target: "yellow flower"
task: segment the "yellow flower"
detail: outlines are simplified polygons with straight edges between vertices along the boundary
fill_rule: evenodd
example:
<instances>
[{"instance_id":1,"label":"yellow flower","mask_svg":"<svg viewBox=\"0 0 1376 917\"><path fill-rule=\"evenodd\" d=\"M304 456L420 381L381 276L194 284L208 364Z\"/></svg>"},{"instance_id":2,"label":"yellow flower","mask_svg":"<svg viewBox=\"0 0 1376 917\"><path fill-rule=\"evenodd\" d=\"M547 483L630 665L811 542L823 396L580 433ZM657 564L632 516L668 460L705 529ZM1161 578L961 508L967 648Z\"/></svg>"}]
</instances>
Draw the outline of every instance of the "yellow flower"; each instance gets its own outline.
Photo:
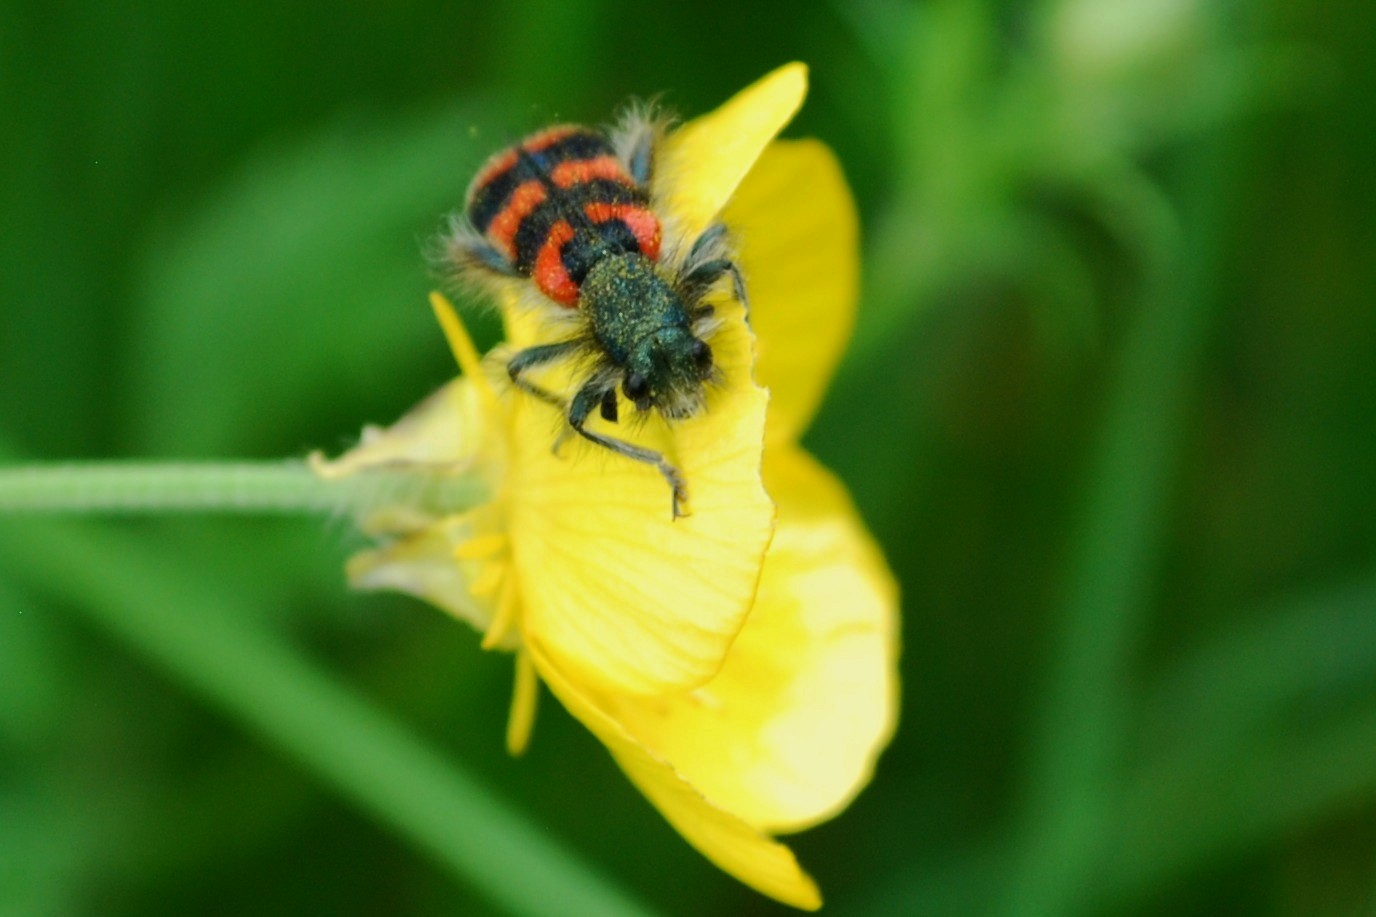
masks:
<instances>
[{"instance_id":1,"label":"yellow flower","mask_svg":"<svg viewBox=\"0 0 1376 917\"><path fill-rule=\"evenodd\" d=\"M833 154L817 141L774 141L806 94L806 68L793 63L767 76L715 111L671 133L659 153L653 200L672 242L693 238L719 218L732 230L750 297L750 315L733 299L715 303L722 324L710 341L722 377L700 414L672 425L655 418L625 437L669 454L688 482L692 515L671 521L665 484L656 469L561 438L554 409L503 384L506 346L481 361L447 301L431 298L464 374L387 430L369 429L358 447L334 462L316 461L321 475L340 476L384 468L431 476L461 475L485 481L491 499L467 513L439 516L417 501L388 507L361 522L381 543L350 561L351 580L360 587L397 589L421 596L471 623L484 634L483 647L515 651L518 677L507 741L514 753L525 747L540 679L606 745L624 772L688 841L723 870L780 901L811 910L822 903L816 886L774 834L799 830L836 814L864 784L897 719L897 587L840 483L797 445L850 336L857 292L857 229L853 203ZM549 336L513 291L502 300L509 348L518 349ZM553 369L541 379L552 390L567 390L567 370Z\"/></svg>"}]
</instances>

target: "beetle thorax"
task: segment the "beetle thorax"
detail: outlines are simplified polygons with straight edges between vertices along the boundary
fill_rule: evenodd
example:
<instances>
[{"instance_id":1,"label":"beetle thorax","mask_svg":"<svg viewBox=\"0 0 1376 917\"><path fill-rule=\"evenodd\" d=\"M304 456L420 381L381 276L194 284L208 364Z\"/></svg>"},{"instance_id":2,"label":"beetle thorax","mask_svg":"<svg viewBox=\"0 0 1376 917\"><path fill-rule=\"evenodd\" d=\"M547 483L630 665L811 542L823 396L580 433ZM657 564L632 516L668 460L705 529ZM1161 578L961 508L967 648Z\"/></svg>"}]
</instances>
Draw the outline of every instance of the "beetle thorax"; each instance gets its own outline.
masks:
<instances>
[{"instance_id":1,"label":"beetle thorax","mask_svg":"<svg viewBox=\"0 0 1376 917\"><path fill-rule=\"evenodd\" d=\"M683 305L668 282L659 274L654 263L642 255L631 253L602 258L589 270L580 290L580 306L588 317L594 337L615 363L623 366L637 342L666 327L688 327L688 317Z\"/></svg>"},{"instance_id":2,"label":"beetle thorax","mask_svg":"<svg viewBox=\"0 0 1376 917\"><path fill-rule=\"evenodd\" d=\"M678 294L654 262L638 252L602 258L589 271L580 289L580 306L590 321L592 334L611 363L624 372L625 394L643 411L652 406L671 417L689 416L701 408L703 384L711 374L711 350L692 333L690 314Z\"/></svg>"}]
</instances>

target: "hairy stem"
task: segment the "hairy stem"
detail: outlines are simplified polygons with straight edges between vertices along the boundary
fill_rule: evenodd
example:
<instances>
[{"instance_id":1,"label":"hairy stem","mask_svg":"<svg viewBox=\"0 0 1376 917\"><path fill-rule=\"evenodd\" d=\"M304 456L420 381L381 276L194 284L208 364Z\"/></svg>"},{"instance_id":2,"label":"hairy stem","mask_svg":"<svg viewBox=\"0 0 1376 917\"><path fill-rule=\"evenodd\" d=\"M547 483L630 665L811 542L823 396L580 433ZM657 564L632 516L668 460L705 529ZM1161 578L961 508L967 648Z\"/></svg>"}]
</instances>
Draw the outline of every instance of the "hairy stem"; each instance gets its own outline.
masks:
<instances>
[{"instance_id":1,"label":"hairy stem","mask_svg":"<svg viewBox=\"0 0 1376 917\"><path fill-rule=\"evenodd\" d=\"M97 462L0 467L0 513L32 512L90 514L128 514L181 512L219 512L283 514L353 512L362 514L380 506L403 504L439 513L462 511L485 499L485 485L472 474L426 474L374 470L332 480L318 477L303 460L272 460L224 463Z\"/></svg>"}]
</instances>

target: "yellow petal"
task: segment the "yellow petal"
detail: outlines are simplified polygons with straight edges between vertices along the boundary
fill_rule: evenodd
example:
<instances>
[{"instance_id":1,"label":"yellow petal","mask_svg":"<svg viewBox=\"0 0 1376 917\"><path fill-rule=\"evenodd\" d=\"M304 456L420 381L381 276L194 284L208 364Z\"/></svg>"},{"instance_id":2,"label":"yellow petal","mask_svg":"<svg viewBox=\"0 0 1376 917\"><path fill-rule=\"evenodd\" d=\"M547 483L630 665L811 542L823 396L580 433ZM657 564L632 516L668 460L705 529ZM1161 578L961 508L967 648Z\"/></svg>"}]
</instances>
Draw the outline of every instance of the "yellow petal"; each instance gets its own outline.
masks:
<instances>
[{"instance_id":1,"label":"yellow petal","mask_svg":"<svg viewBox=\"0 0 1376 917\"><path fill-rule=\"evenodd\" d=\"M481 452L486 431L477 414L478 407L471 387L464 379L455 379L424 400L387 428L365 427L359 444L335 460L326 460L318 454L311 457L313 470L324 478L339 478L365 470L422 466L438 471L470 462Z\"/></svg>"},{"instance_id":2,"label":"yellow petal","mask_svg":"<svg viewBox=\"0 0 1376 917\"><path fill-rule=\"evenodd\" d=\"M515 682L509 717L506 741L508 752L513 756L521 756L528 745L538 704L539 684L538 674L527 650L517 650Z\"/></svg>"},{"instance_id":3,"label":"yellow petal","mask_svg":"<svg viewBox=\"0 0 1376 917\"><path fill-rule=\"evenodd\" d=\"M771 391L769 440L796 439L809 424L851 336L858 294L858 222L853 199L835 155L819 141L777 141L768 147L737 190L722 215L739 246L739 262L747 282L750 304L750 322L757 338L756 380Z\"/></svg>"},{"instance_id":4,"label":"yellow petal","mask_svg":"<svg viewBox=\"0 0 1376 917\"><path fill-rule=\"evenodd\" d=\"M433 476L438 483L447 475L481 476L491 483L499 475L497 441L483 411L480 392L467 379L452 380L387 428L365 427L359 444L335 460L326 460L319 452L310 456L310 468L323 479L336 479L371 471L415 471L418 484L422 475ZM359 524L370 534L414 532L436 520L435 513L416 500L408 500L399 494L397 500L377 506Z\"/></svg>"},{"instance_id":5,"label":"yellow petal","mask_svg":"<svg viewBox=\"0 0 1376 917\"><path fill-rule=\"evenodd\" d=\"M799 109L807 90L807 67L799 62L782 66L742 91L713 112L688 122L667 137L656 161L655 206L675 219L673 227L685 240L695 239L718 215L762 151Z\"/></svg>"},{"instance_id":6,"label":"yellow petal","mask_svg":"<svg viewBox=\"0 0 1376 917\"><path fill-rule=\"evenodd\" d=\"M540 641L549 656L573 679L590 686L631 693L656 693L699 685L715 674L751 607L763 556L772 533L773 509L760 477L767 394L750 380L753 344L738 303L721 308L722 325L711 341L723 382L709 389L705 410L670 427L656 415L639 424L630 416L615 425L594 417L589 428L663 452L686 477L692 515L672 520L670 487L655 468L586 442L567 429L559 410L514 390L511 461L506 491L512 549L522 588L522 629ZM553 383L552 391L570 392L574 382L565 378ZM563 441L556 454L551 448L563 428Z\"/></svg>"},{"instance_id":7,"label":"yellow petal","mask_svg":"<svg viewBox=\"0 0 1376 917\"><path fill-rule=\"evenodd\" d=\"M449 521L434 523L413 534L379 548L360 552L349 560L346 570L351 586L362 589L400 591L423 599L466 621L480 631L486 631L495 615L493 603L473 597L470 587L472 565L457 563L453 557L453 547L468 537L468 522L460 516Z\"/></svg>"},{"instance_id":8,"label":"yellow petal","mask_svg":"<svg viewBox=\"0 0 1376 917\"><path fill-rule=\"evenodd\" d=\"M720 868L764 894L796 907L813 910L821 906L820 894L811 878L801 870L792 852L709 799L686 781L670 764L641 745L541 652L540 644L529 645L537 670L566 708L605 744L625 773L688 842Z\"/></svg>"},{"instance_id":9,"label":"yellow petal","mask_svg":"<svg viewBox=\"0 0 1376 917\"><path fill-rule=\"evenodd\" d=\"M594 417L589 428L663 454L687 479L691 516L670 522L669 488L657 469L588 444L561 423L559 410L518 392L510 392L513 448L507 489L513 550L522 585L523 629L539 638L553 659L582 684L628 693L656 693L696 686L715 674L748 612L772 526L772 507L758 477L766 395L752 381L753 341L738 303L719 303L720 329L709 339L723 382L710 391L705 411L670 427L656 416L639 425L631 417L614 426ZM806 91L806 68L797 63L780 68L711 113L672 133L659 153L655 206L668 215L676 232L700 233L714 218L771 139L796 111ZM521 307L522 290L510 285L500 291L509 338L517 347L568 337L546 309ZM568 399L582 380L576 367L555 365L528 374L528 380ZM549 449L555 438L563 441L556 456Z\"/></svg>"},{"instance_id":10,"label":"yellow petal","mask_svg":"<svg viewBox=\"0 0 1376 917\"><path fill-rule=\"evenodd\" d=\"M701 687L673 698L598 697L598 703L638 742L674 765L677 771L711 800L751 824L772 832L800 830L839 811L870 778L875 758L891 737L897 713L897 587L882 557L866 533L841 483L807 454L792 446L773 449L766 455L766 483L779 505L778 529L766 559L755 608L716 678Z\"/></svg>"},{"instance_id":11,"label":"yellow petal","mask_svg":"<svg viewBox=\"0 0 1376 917\"><path fill-rule=\"evenodd\" d=\"M451 381L387 428L365 427L359 444L336 460L328 461L318 454L311 455L312 469L323 478L337 478L372 469L397 468L434 471L471 469L497 441L486 414L492 398L491 385L464 326L449 301L439 293L430 294L430 303L465 377Z\"/></svg>"},{"instance_id":12,"label":"yellow petal","mask_svg":"<svg viewBox=\"0 0 1376 917\"><path fill-rule=\"evenodd\" d=\"M478 390L485 404L490 404L495 395L484 373L482 363L472 339L451 302L443 294L432 290L429 301L453 354L463 373Z\"/></svg>"}]
</instances>

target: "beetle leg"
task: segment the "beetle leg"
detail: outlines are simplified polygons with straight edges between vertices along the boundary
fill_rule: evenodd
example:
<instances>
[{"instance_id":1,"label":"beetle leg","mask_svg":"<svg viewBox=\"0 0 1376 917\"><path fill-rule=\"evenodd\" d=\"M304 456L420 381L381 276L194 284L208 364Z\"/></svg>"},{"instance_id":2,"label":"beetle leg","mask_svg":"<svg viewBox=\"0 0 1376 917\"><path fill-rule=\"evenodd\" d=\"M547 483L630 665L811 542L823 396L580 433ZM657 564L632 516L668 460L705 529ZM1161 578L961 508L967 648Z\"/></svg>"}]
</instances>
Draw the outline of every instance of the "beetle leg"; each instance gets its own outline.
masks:
<instances>
[{"instance_id":1,"label":"beetle leg","mask_svg":"<svg viewBox=\"0 0 1376 917\"><path fill-rule=\"evenodd\" d=\"M563 399L543 388L524 379L522 374L527 370L553 361L571 352L578 347L580 342L571 340L525 348L513 356L507 364L507 371L512 383L522 390L545 402L563 410L566 406Z\"/></svg>"},{"instance_id":2,"label":"beetle leg","mask_svg":"<svg viewBox=\"0 0 1376 917\"><path fill-rule=\"evenodd\" d=\"M624 113L612 136L613 146L631 178L640 188L647 188L653 177L655 168L656 148L664 133L665 121L655 113L653 104L637 105Z\"/></svg>"},{"instance_id":3,"label":"beetle leg","mask_svg":"<svg viewBox=\"0 0 1376 917\"><path fill-rule=\"evenodd\" d=\"M483 238L466 229L458 229L445 241L444 256L460 270L472 270L505 278L517 278L523 276L515 267L504 253L500 252Z\"/></svg>"},{"instance_id":4,"label":"beetle leg","mask_svg":"<svg viewBox=\"0 0 1376 917\"><path fill-rule=\"evenodd\" d=\"M611 423L618 423L618 402L615 389L608 389L603 395L600 408L600 413L603 418Z\"/></svg>"},{"instance_id":5,"label":"beetle leg","mask_svg":"<svg viewBox=\"0 0 1376 917\"><path fill-rule=\"evenodd\" d=\"M671 490L671 508L672 518L676 519L685 514L681 510L682 504L687 502L687 486L681 472L659 452L642 447L586 429L585 424L593 409L603 401L606 391L598 381L586 385L575 395L568 412L567 419L574 430L588 440L620 455L654 466L666 480Z\"/></svg>"},{"instance_id":6,"label":"beetle leg","mask_svg":"<svg viewBox=\"0 0 1376 917\"><path fill-rule=\"evenodd\" d=\"M718 280L725 275L731 275L734 297L748 310L749 305L742 274L735 262L724 258L718 258L696 265L680 278L679 285L681 291L687 293L692 298L703 295Z\"/></svg>"},{"instance_id":7,"label":"beetle leg","mask_svg":"<svg viewBox=\"0 0 1376 917\"><path fill-rule=\"evenodd\" d=\"M691 267L703 261L724 257L728 231L724 224L719 222L711 225L698 236L690 250L685 263Z\"/></svg>"},{"instance_id":8,"label":"beetle leg","mask_svg":"<svg viewBox=\"0 0 1376 917\"><path fill-rule=\"evenodd\" d=\"M629 153L627 165L632 179L642 188L648 186L653 174L654 164L655 131L652 126L647 124L639 130L635 136Z\"/></svg>"},{"instance_id":9,"label":"beetle leg","mask_svg":"<svg viewBox=\"0 0 1376 917\"><path fill-rule=\"evenodd\" d=\"M706 229L693 244L684 263L684 269L679 281L679 290L692 300L702 296L718 280L724 275L731 275L734 296L748 310L749 305L743 276L736 262L731 258L728 243L728 231L723 223L715 223Z\"/></svg>"}]
</instances>

